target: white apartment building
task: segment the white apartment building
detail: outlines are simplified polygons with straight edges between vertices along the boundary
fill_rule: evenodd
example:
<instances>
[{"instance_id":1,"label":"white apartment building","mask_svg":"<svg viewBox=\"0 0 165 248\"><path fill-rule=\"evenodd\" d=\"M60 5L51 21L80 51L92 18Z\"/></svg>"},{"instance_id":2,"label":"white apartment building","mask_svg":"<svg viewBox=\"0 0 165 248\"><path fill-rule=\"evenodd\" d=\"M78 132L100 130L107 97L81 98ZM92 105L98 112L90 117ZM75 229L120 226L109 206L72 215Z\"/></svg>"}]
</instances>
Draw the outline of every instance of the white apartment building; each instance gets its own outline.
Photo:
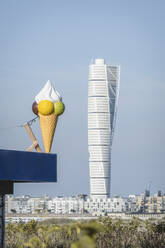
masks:
<instances>
[{"instance_id":1,"label":"white apartment building","mask_svg":"<svg viewBox=\"0 0 165 248\"><path fill-rule=\"evenodd\" d=\"M120 74L120 70L119 66L113 66L105 64L104 59L95 59L94 63L90 64L89 69L89 75L88 98L88 144L89 158L90 180L90 196L93 198L105 198L110 197L111 171L111 149L114 130L118 99L119 89Z\"/></svg>"},{"instance_id":2,"label":"white apartment building","mask_svg":"<svg viewBox=\"0 0 165 248\"><path fill-rule=\"evenodd\" d=\"M84 208L85 212L97 215L105 215L109 213L118 212L125 212L127 208L127 200L123 198L119 197L115 197L113 198L97 198L99 199L93 198L88 198L84 203Z\"/></svg>"},{"instance_id":3,"label":"white apartment building","mask_svg":"<svg viewBox=\"0 0 165 248\"><path fill-rule=\"evenodd\" d=\"M9 213L16 213L25 214L30 213L31 209L30 211L30 205L28 203L29 198L30 200L30 196L23 196L17 197L11 196L7 196L6 207L6 212Z\"/></svg>"},{"instance_id":4,"label":"white apartment building","mask_svg":"<svg viewBox=\"0 0 165 248\"><path fill-rule=\"evenodd\" d=\"M47 213L58 214L75 214L73 213L79 214L83 214L84 212L84 201L85 200L80 197L56 197L52 198L48 197L37 197L23 196L17 197L11 196L7 196L6 201L6 213L31 214Z\"/></svg>"},{"instance_id":5,"label":"white apartment building","mask_svg":"<svg viewBox=\"0 0 165 248\"><path fill-rule=\"evenodd\" d=\"M6 212L9 213L27 214L43 213L47 211L47 203L50 198L45 196L43 197L31 197L27 195L19 196L15 197L10 195L6 197Z\"/></svg>"},{"instance_id":6,"label":"white apartment building","mask_svg":"<svg viewBox=\"0 0 165 248\"><path fill-rule=\"evenodd\" d=\"M138 203L137 205L138 200L138 196L136 195L129 195L127 199L127 207L126 211L132 213L138 212Z\"/></svg>"},{"instance_id":7,"label":"white apartment building","mask_svg":"<svg viewBox=\"0 0 165 248\"><path fill-rule=\"evenodd\" d=\"M72 214L76 213L79 214L83 214L84 212L84 200L78 197L55 197L48 201L48 212L56 214Z\"/></svg>"},{"instance_id":8,"label":"white apartment building","mask_svg":"<svg viewBox=\"0 0 165 248\"><path fill-rule=\"evenodd\" d=\"M125 199L120 197L98 199L94 198L83 198L78 196L68 197L56 197L52 198L48 197L41 197L19 196L21 197L8 196L6 199L6 213L28 214L50 213L51 214L86 214L84 213L93 214L95 213L100 214L105 214L113 212L121 212L126 211L127 203Z\"/></svg>"},{"instance_id":9,"label":"white apartment building","mask_svg":"<svg viewBox=\"0 0 165 248\"><path fill-rule=\"evenodd\" d=\"M49 214L47 213L63 215L68 214L84 214L103 215L107 215L110 213L119 213L123 212L130 213L142 212L147 213L165 213L165 195L157 196L144 197L144 195L139 196L135 195L131 195L127 198L118 196L111 198L90 198L77 196L67 197L59 197L61 196L51 198L46 196L42 197L38 197L22 196L19 197L9 196L6 197L6 213L9 214L13 213L22 214L38 214L42 213Z\"/></svg>"}]
</instances>

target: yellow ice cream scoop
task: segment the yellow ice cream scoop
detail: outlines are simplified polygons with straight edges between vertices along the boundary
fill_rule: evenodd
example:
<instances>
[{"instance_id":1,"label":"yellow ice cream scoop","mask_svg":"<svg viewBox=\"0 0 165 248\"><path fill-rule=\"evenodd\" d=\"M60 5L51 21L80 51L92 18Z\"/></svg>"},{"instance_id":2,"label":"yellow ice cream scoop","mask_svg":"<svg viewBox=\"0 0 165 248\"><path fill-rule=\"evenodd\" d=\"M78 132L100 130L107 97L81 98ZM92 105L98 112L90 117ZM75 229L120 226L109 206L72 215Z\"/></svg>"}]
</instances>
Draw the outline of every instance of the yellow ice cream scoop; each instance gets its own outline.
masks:
<instances>
[{"instance_id":1,"label":"yellow ice cream scoop","mask_svg":"<svg viewBox=\"0 0 165 248\"><path fill-rule=\"evenodd\" d=\"M54 111L54 103L48 100L41 100L38 104L38 112L43 115L49 115L53 113Z\"/></svg>"}]
</instances>

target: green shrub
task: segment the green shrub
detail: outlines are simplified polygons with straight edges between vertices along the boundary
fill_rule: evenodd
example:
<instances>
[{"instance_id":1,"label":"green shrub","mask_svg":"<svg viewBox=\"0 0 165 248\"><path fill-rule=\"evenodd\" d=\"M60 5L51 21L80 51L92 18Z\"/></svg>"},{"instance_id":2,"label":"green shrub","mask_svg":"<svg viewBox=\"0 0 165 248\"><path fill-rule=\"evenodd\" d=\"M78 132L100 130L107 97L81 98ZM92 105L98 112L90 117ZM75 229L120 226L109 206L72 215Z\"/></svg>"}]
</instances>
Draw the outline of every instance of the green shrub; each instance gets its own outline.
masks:
<instances>
[{"instance_id":1,"label":"green shrub","mask_svg":"<svg viewBox=\"0 0 165 248\"><path fill-rule=\"evenodd\" d=\"M48 221L41 222L31 221L25 224L20 221L20 222L16 224L10 223L6 225L6 248L165 248L165 221L163 220L157 223L152 221L142 221L136 218L129 221L124 221L120 219L116 220L107 217L93 221L79 222L74 222L70 223L66 222L62 224L52 220Z\"/></svg>"}]
</instances>

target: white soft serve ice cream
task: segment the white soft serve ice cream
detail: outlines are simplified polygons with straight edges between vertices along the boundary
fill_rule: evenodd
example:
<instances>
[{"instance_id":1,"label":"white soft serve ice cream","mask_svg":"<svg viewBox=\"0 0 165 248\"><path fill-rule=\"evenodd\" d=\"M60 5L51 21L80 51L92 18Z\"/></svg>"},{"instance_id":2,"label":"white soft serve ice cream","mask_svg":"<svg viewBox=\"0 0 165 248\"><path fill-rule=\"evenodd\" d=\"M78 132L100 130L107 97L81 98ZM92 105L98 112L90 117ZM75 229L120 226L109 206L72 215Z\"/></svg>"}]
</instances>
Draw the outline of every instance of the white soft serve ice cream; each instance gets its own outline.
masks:
<instances>
[{"instance_id":1,"label":"white soft serve ice cream","mask_svg":"<svg viewBox=\"0 0 165 248\"><path fill-rule=\"evenodd\" d=\"M58 92L59 91L56 91L50 81L49 79L47 82L40 92L36 95L35 100L37 103L37 104L42 100L48 100L54 103L55 102L62 101L62 98Z\"/></svg>"}]
</instances>

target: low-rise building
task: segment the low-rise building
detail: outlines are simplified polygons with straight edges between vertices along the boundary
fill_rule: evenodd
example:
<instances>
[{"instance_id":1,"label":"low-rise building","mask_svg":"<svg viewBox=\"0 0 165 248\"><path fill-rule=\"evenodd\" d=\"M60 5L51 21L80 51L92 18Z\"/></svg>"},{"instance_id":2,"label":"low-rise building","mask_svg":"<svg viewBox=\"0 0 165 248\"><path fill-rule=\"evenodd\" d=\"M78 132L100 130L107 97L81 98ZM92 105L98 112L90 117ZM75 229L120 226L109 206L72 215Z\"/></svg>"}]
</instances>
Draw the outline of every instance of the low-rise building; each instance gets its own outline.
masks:
<instances>
[{"instance_id":1,"label":"low-rise building","mask_svg":"<svg viewBox=\"0 0 165 248\"><path fill-rule=\"evenodd\" d=\"M139 196L137 202L138 212L143 213L165 213L165 195L160 195L160 192L157 193L159 194L155 194L154 196L149 196L143 195Z\"/></svg>"},{"instance_id":2,"label":"low-rise building","mask_svg":"<svg viewBox=\"0 0 165 248\"><path fill-rule=\"evenodd\" d=\"M100 199L88 198L84 203L84 208L85 212L93 214L102 215L107 215L108 213L115 212L125 212L127 204L126 205L126 200L125 198L117 197L113 197L115 198Z\"/></svg>"},{"instance_id":3,"label":"low-rise building","mask_svg":"<svg viewBox=\"0 0 165 248\"><path fill-rule=\"evenodd\" d=\"M139 196L133 195L129 195L129 197L122 197L118 196L110 198L90 198L86 196L82 195L67 197L60 196L54 197L50 197L46 196L42 197L31 197L27 195L23 196L6 196L6 213L11 214L11 213L24 214L38 214L43 213L58 214L82 214L103 215L107 215L110 213L124 213L122 212L129 213L165 213L165 195L160 195L160 192L158 195L150 196L146 196L146 193Z\"/></svg>"}]
</instances>

